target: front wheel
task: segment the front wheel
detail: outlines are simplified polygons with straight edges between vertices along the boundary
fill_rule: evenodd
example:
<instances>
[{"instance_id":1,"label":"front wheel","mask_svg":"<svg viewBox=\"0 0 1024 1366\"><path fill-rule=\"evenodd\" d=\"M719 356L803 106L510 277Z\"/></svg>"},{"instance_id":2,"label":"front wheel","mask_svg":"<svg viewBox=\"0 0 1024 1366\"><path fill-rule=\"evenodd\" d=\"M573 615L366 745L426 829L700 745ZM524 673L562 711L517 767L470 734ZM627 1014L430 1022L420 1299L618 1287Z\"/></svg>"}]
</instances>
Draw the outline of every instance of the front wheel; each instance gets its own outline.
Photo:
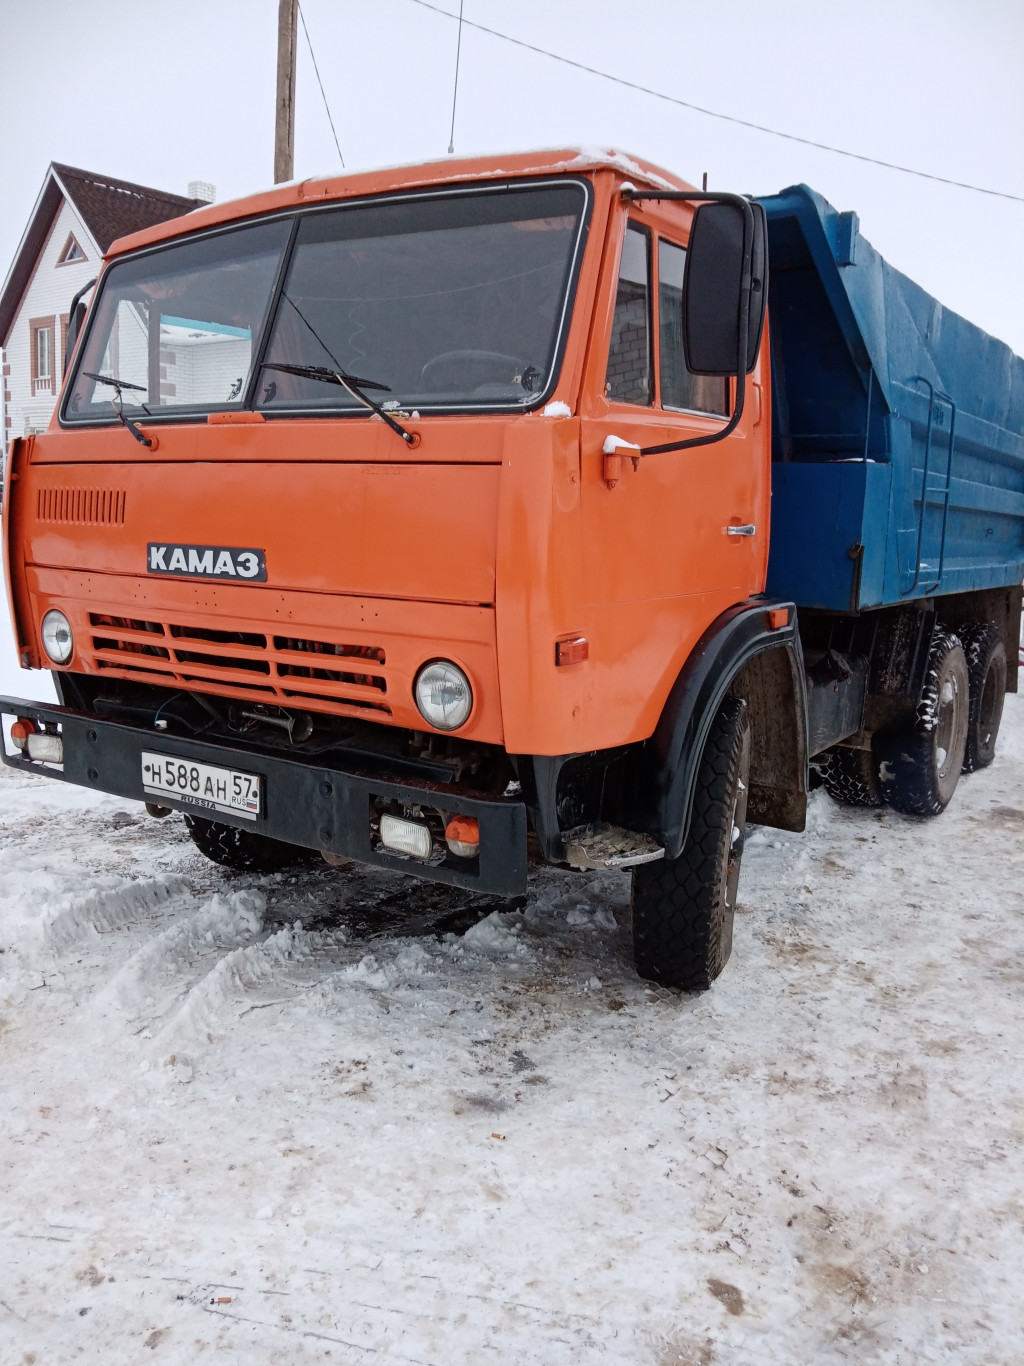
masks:
<instances>
[{"instance_id":1,"label":"front wheel","mask_svg":"<svg viewBox=\"0 0 1024 1366\"><path fill-rule=\"evenodd\" d=\"M186 814L184 818L190 837L200 852L213 862L236 871L268 873L315 861L318 856L308 849L275 840L255 832Z\"/></svg>"},{"instance_id":2,"label":"front wheel","mask_svg":"<svg viewBox=\"0 0 1024 1366\"><path fill-rule=\"evenodd\" d=\"M632 878L633 944L638 974L661 985L693 991L706 990L723 969L731 952L733 923L744 836L750 769L751 735L746 705L741 699L726 698L713 721L699 768L689 831L679 858L635 866Z\"/></svg>"},{"instance_id":3,"label":"front wheel","mask_svg":"<svg viewBox=\"0 0 1024 1366\"><path fill-rule=\"evenodd\" d=\"M933 637L924 686L918 706L916 722L911 730L880 735L877 742L882 794L889 805L905 814L931 816L941 813L952 799L964 761L968 731L969 685L967 661L958 635L939 630Z\"/></svg>"}]
</instances>

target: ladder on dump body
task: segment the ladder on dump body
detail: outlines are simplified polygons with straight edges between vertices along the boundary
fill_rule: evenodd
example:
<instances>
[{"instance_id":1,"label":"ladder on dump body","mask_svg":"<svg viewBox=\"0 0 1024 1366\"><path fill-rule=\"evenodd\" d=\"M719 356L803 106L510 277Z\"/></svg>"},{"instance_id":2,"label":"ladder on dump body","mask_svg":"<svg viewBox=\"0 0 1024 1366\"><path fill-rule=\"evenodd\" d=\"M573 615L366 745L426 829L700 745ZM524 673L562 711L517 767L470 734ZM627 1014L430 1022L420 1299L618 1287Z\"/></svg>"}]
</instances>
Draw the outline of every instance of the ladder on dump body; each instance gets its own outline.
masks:
<instances>
[{"instance_id":1,"label":"ladder on dump body","mask_svg":"<svg viewBox=\"0 0 1024 1366\"><path fill-rule=\"evenodd\" d=\"M914 577L911 586L900 596L909 596L919 591L931 592L940 586L943 571L952 480L952 463L955 439L956 403L947 393L936 389L928 379L917 375L914 382L926 385L928 390L928 408L925 441L925 448ZM937 567L934 580L926 584L921 583L922 571L925 567L922 555L926 517L930 492L941 494L942 514ZM942 426L942 408L936 414L936 401L949 405L949 434L944 486L930 491L933 426Z\"/></svg>"}]
</instances>

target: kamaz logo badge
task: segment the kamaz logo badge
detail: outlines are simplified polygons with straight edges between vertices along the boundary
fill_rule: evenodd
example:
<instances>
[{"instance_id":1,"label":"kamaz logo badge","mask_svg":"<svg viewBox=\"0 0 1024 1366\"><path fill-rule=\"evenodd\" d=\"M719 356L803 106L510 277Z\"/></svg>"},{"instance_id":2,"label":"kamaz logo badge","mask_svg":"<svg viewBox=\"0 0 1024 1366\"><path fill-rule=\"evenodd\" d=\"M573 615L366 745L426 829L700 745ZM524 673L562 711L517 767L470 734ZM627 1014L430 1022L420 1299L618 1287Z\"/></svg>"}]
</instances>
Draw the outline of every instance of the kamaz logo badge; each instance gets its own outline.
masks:
<instances>
[{"instance_id":1,"label":"kamaz logo badge","mask_svg":"<svg viewBox=\"0 0 1024 1366\"><path fill-rule=\"evenodd\" d=\"M266 582L267 576L264 550L245 548L149 543L147 549L147 568L149 573L212 579L225 579L246 582Z\"/></svg>"}]
</instances>

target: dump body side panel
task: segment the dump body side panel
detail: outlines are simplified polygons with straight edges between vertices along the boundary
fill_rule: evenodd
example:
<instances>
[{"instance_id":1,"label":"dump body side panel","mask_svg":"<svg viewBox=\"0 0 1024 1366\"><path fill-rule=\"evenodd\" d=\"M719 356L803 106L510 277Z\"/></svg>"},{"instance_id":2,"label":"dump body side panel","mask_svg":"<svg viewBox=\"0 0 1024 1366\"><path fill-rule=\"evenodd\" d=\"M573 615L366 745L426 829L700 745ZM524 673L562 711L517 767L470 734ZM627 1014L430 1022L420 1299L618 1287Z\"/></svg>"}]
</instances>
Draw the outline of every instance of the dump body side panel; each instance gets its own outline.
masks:
<instances>
[{"instance_id":1,"label":"dump body side panel","mask_svg":"<svg viewBox=\"0 0 1024 1366\"><path fill-rule=\"evenodd\" d=\"M769 228L773 377L773 526L767 590L803 605L845 611L1007 585L1024 577L1024 359L948 309L883 260L859 233L855 214L840 214L802 185L763 200Z\"/></svg>"}]
</instances>

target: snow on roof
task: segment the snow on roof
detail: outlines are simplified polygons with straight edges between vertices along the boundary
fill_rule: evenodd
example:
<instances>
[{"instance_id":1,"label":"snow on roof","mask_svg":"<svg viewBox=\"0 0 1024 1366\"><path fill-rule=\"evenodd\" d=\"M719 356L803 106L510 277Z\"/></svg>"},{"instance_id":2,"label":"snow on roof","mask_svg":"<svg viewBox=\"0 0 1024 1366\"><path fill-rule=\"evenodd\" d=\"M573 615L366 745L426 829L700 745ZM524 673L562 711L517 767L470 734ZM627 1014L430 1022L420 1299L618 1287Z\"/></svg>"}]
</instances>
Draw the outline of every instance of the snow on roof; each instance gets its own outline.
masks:
<instances>
[{"instance_id":1,"label":"snow on roof","mask_svg":"<svg viewBox=\"0 0 1024 1366\"><path fill-rule=\"evenodd\" d=\"M681 178L627 153L600 145L580 144L576 146L491 152L467 157L446 157L420 162L354 168L295 179L235 199L197 207L189 217L201 216L196 226L212 226L272 208L282 209L311 199L358 192L364 182L386 178L390 189L413 188L446 180L453 183L505 177L612 169L652 186L670 189L694 188ZM145 244L173 234L178 229L146 234ZM118 241L117 246L120 251L144 244L140 242Z\"/></svg>"}]
</instances>

